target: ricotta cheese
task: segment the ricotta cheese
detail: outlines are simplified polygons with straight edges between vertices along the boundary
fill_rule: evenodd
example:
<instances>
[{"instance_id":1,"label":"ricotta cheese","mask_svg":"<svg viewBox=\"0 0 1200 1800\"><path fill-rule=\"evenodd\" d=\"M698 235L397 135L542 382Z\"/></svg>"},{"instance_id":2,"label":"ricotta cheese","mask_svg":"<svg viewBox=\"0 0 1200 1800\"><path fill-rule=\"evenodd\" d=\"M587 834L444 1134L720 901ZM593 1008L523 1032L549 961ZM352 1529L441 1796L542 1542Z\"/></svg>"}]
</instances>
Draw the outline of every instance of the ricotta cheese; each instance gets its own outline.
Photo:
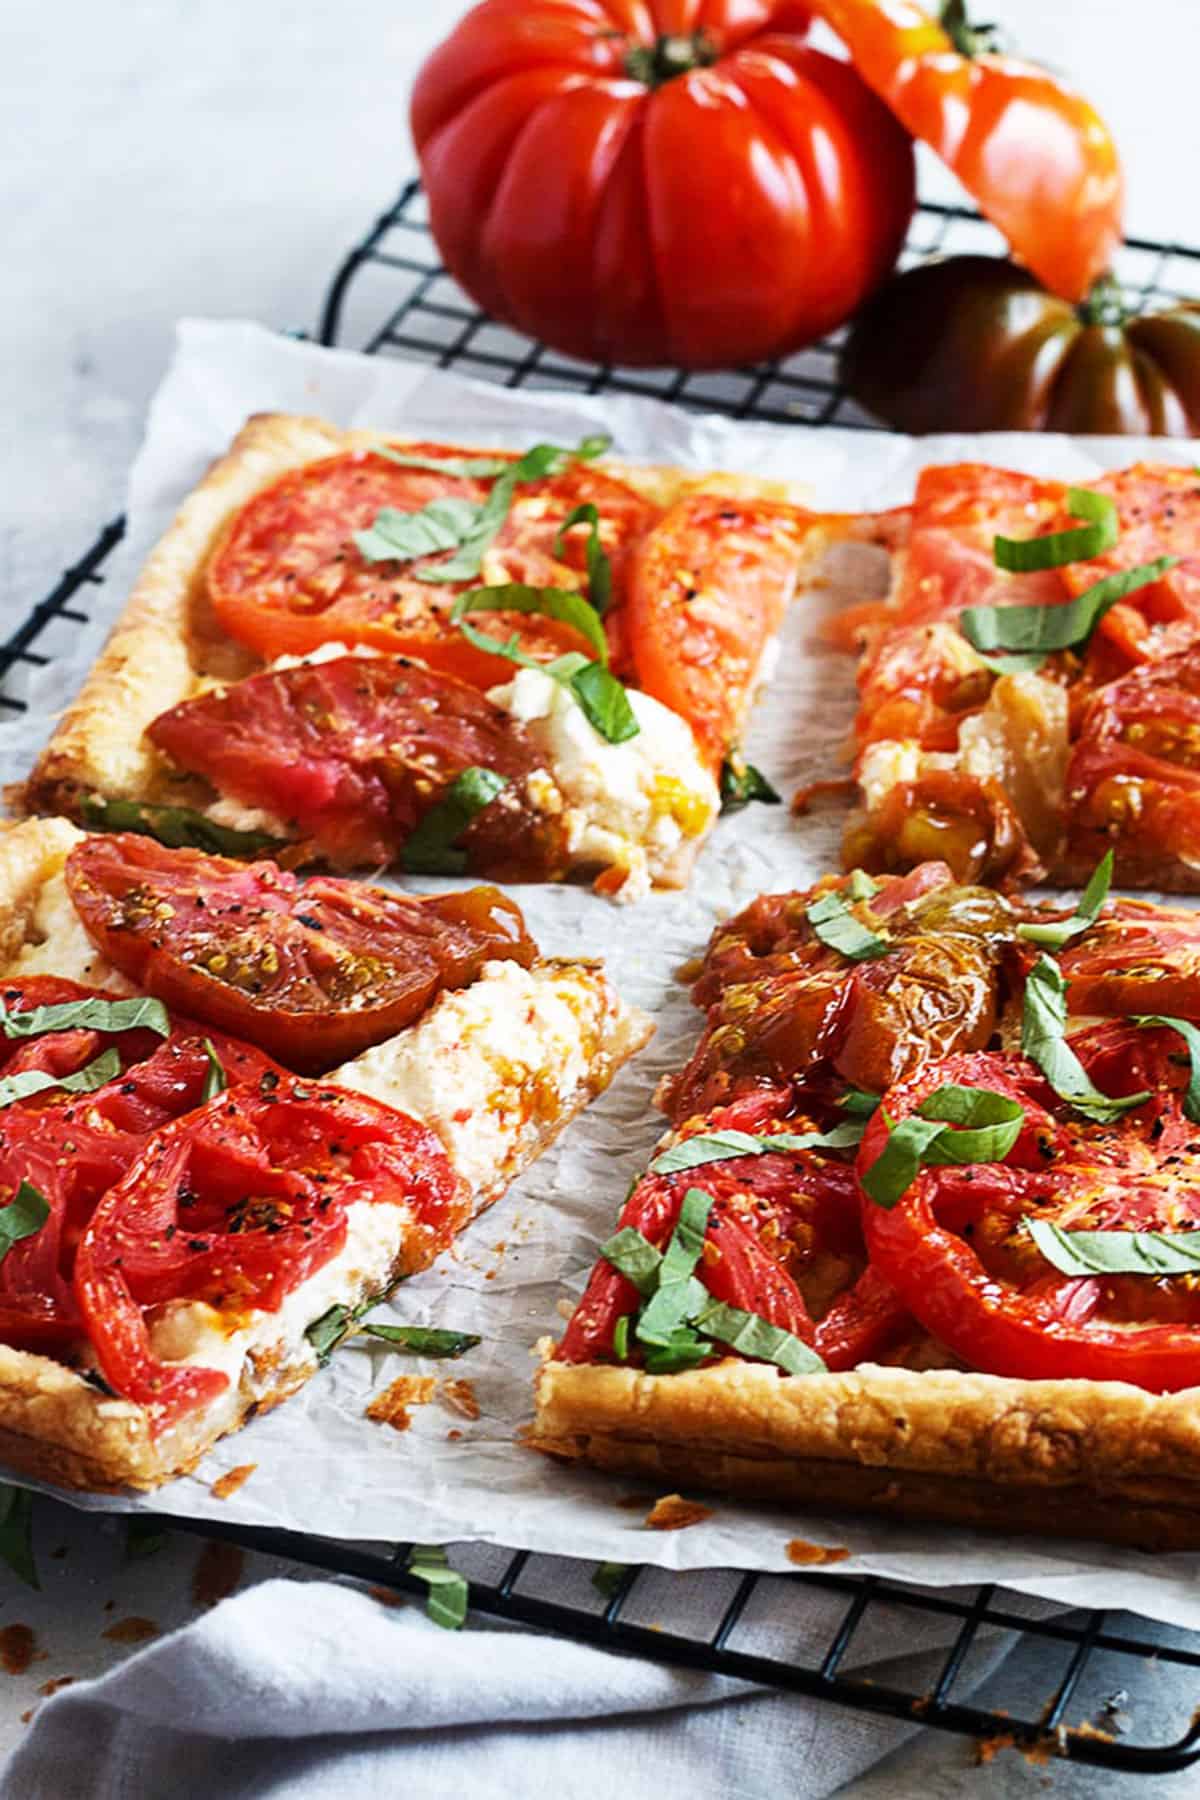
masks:
<instances>
[{"instance_id":1,"label":"ricotta cheese","mask_svg":"<svg viewBox=\"0 0 1200 1800\"><path fill-rule=\"evenodd\" d=\"M46 878L39 892L28 924L26 942L5 971L5 976L15 979L37 975L50 975L123 994L134 992L130 983L107 963L90 939L69 896L63 871Z\"/></svg>"},{"instance_id":2,"label":"ricotta cheese","mask_svg":"<svg viewBox=\"0 0 1200 1800\"><path fill-rule=\"evenodd\" d=\"M539 670L521 669L510 683L490 690L488 697L522 725L545 757L546 767L565 804L562 811L569 857L577 867L602 866L625 871L618 898L637 899L670 873L670 865L684 844L703 838L716 818L720 802L716 783L700 759L692 733L683 719L647 694L629 688L628 697L639 726L638 735L621 744L610 743L595 730L568 687Z\"/></svg>"}]
</instances>

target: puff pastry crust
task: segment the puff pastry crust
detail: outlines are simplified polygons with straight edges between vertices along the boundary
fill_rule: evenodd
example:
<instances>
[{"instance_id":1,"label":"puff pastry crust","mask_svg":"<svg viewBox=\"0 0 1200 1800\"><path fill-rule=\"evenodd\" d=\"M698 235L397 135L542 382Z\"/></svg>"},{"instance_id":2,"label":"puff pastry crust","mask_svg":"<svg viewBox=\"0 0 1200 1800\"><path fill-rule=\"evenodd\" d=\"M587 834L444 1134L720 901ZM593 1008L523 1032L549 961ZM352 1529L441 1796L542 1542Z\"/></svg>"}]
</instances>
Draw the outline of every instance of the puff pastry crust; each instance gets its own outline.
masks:
<instances>
[{"instance_id":1,"label":"puff pastry crust","mask_svg":"<svg viewBox=\"0 0 1200 1800\"><path fill-rule=\"evenodd\" d=\"M213 1409L192 1414L164 1433L153 1434L144 1408L106 1392L96 1377L47 1357L0 1346L0 1460L19 1473L65 1486L112 1492L126 1486L147 1489L192 1468L216 1440L291 1394L317 1370L318 1361L306 1340L300 1349L280 1343L247 1355L239 1383ZM644 1015L620 1002L597 964L550 961L537 966L551 983L560 968L576 999L581 984L593 990L594 1005L578 1020L587 1073L552 1105L543 1086L523 1118L516 1115L493 1179L478 1186L473 1197L475 1215L484 1210L552 1143L571 1118L607 1086L616 1070L645 1044L654 1028ZM64 860L82 834L65 818L28 820L0 829L0 979L26 966L30 949L45 950L51 963L69 963L73 950L56 913L50 940L43 942L46 896L61 879ZM403 1248L389 1272L388 1281L415 1271ZM87 978L101 984L111 972L99 959Z\"/></svg>"},{"instance_id":2,"label":"puff pastry crust","mask_svg":"<svg viewBox=\"0 0 1200 1800\"><path fill-rule=\"evenodd\" d=\"M107 642L71 706L66 710L26 784L23 800L25 811L78 817L81 797L94 792L112 798L189 803L196 797L167 767L142 734L157 715L195 693L207 679L236 679L262 666L260 660L232 643L218 630L206 599L203 577L209 558L233 517L262 487L288 471L323 457L384 442L401 449L410 439L376 430L341 430L316 418L262 413L249 419L225 454L205 474L150 555ZM697 489L800 502L803 497L796 485L729 473L699 474L670 466L642 465L608 458L597 464L661 507ZM475 446L472 454L494 454L494 446Z\"/></svg>"},{"instance_id":3,"label":"puff pastry crust","mask_svg":"<svg viewBox=\"0 0 1200 1800\"><path fill-rule=\"evenodd\" d=\"M904 1518L1102 1539L1160 1551L1200 1547L1200 1389L1159 1396L1125 1384L1069 1380L1026 1381L955 1370L864 1365L851 1372L786 1377L771 1367L731 1358L709 1368L661 1376L609 1365L569 1365L552 1361L553 1344L545 1339L535 1385L536 1415L527 1440L532 1447L559 1459L664 1482L804 1507L894 1514Z\"/></svg>"}]
</instances>

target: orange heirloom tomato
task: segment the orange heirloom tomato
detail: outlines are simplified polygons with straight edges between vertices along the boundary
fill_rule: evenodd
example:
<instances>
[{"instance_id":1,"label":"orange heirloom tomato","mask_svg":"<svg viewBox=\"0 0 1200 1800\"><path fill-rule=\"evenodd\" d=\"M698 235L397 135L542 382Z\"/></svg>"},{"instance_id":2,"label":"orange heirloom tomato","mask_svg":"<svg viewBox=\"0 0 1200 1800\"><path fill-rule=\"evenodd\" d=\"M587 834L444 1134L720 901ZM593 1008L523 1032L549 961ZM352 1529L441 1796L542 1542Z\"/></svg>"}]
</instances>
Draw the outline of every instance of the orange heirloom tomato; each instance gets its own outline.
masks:
<instances>
[{"instance_id":1,"label":"orange heirloom tomato","mask_svg":"<svg viewBox=\"0 0 1200 1800\"><path fill-rule=\"evenodd\" d=\"M939 24L914 0L813 0L813 10L843 38L857 70L912 134L930 145L1004 234L1016 255L1054 292L1080 302L1107 267L1121 236L1123 176L1116 148L1106 126L1088 102L1042 68L987 50L989 30L969 27L961 0L947 0Z\"/></svg>"},{"instance_id":2,"label":"orange heirloom tomato","mask_svg":"<svg viewBox=\"0 0 1200 1800\"><path fill-rule=\"evenodd\" d=\"M914 172L909 136L847 65L804 43L809 9L789 0L482 0L426 62L414 87L411 121L437 243L449 270L485 310L574 357L639 365L725 366L781 354L819 337L849 316L894 264L913 208Z\"/></svg>"}]
</instances>

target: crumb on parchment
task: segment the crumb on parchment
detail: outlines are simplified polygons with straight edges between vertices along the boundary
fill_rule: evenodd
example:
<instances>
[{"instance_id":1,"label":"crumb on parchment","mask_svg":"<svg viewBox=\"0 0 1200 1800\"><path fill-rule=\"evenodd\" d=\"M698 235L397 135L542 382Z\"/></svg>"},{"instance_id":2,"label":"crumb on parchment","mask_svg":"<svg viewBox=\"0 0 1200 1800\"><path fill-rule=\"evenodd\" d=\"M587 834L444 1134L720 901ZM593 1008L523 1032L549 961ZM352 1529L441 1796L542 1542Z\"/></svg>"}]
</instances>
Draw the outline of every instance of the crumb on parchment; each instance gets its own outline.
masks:
<instances>
[{"instance_id":1,"label":"crumb on parchment","mask_svg":"<svg viewBox=\"0 0 1200 1800\"><path fill-rule=\"evenodd\" d=\"M398 1431L407 1430L411 1423L410 1407L430 1403L436 1386L436 1378L429 1376L402 1375L374 1397L366 1408L365 1416L374 1422L385 1424Z\"/></svg>"},{"instance_id":2,"label":"crumb on parchment","mask_svg":"<svg viewBox=\"0 0 1200 1800\"><path fill-rule=\"evenodd\" d=\"M686 1528L712 1516L712 1509L697 1502L688 1500L676 1493L659 1498L646 1516L645 1523L648 1528L659 1530L673 1530Z\"/></svg>"},{"instance_id":3,"label":"crumb on parchment","mask_svg":"<svg viewBox=\"0 0 1200 1800\"><path fill-rule=\"evenodd\" d=\"M214 1497L224 1500L236 1493L257 1467L257 1463L248 1463L234 1467L212 1483L211 1491Z\"/></svg>"},{"instance_id":4,"label":"crumb on parchment","mask_svg":"<svg viewBox=\"0 0 1200 1800\"><path fill-rule=\"evenodd\" d=\"M815 1566L840 1562L848 1559L851 1553L847 1547L833 1547L814 1544L798 1538L788 1541L785 1552L790 1562L797 1566Z\"/></svg>"}]
</instances>

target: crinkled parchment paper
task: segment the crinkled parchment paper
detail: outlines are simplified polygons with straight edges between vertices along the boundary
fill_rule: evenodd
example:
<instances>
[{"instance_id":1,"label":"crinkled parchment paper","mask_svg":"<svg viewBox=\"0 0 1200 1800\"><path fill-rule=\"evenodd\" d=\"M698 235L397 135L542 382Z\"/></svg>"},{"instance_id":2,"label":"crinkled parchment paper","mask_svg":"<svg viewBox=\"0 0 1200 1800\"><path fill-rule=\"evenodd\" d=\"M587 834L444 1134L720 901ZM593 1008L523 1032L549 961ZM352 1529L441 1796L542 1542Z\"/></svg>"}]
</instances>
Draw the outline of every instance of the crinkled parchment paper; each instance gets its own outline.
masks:
<instances>
[{"instance_id":1,"label":"crinkled parchment paper","mask_svg":"<svg viewBox=\"0 0 1200 1800\"><path fill-rule=\"evenodd\" d=\"M633 1174L640 1170L662 1126L649 1101L658 1077L685 1055L700 1023L672 973L705 942L715 921L759 892L806 884L833 864L839 820L832 810L795 822L784 808L753 807L721 823L696 868L690 891L620 910L578 887L516 889L532 930L546 952L603 954L622 993L658 1018L655 1042L440 1265L411 1281L378 1317L479 1332L484 1342L458 1363L421 1362L365 1340L346 1344L300 1394L218 1448L197 1474L172 1483L141 1504L172 1513L374 1540L479 1540L570 1555L688 1567L788 1568L783 1546L794 1535L852 1549L851 1569L944 1587L986 1580L1069 1604L1128 1608L1181 1625L1200 1626L1200 1556L1158 1558L1101 1546L997 1537L715 1501L711 1520L679 1532L646 1531L641 1513L616 1506L631 1484L557 1466L520 1447L514 1437L530 1411L534 1339L561 1328L558 1302L579 1292ZM251 412L274 409L318 414L343 425L378 425L432 438L518 446L606 429L624 456L802 479L818 504L847 509L894 504L910 497L916 471L927 462L975 458L1081 480L1142 453L1192 463L1189 445L1027 436L909 440L884 434L726 422L639 398L506 390L403 363L326 351L242 323L183 324L176 358L156 398L131 482L129 539L100 597L101 618L31 688L32 715L0 733L0 773L9 780L25 770L120 604L133 571L185 495ZM802 598L792 612L779 670L746 748L786 796L800 783L836 773L852 709L852 664L815 644L813 627L838 594L836 584ZM412 1428L402 1435L363 1419L371 1393L408 1371L471 1379L482 1411L475 1423L437 1403L414 1409ZM226 1502L209 1491L219 1473L250 1460L258 1468ZM836 577L861 585L879 575L868 551ZM130 1500L80 1496L82 1506L128 1509Z\"/></svg>"}]
</instances>

